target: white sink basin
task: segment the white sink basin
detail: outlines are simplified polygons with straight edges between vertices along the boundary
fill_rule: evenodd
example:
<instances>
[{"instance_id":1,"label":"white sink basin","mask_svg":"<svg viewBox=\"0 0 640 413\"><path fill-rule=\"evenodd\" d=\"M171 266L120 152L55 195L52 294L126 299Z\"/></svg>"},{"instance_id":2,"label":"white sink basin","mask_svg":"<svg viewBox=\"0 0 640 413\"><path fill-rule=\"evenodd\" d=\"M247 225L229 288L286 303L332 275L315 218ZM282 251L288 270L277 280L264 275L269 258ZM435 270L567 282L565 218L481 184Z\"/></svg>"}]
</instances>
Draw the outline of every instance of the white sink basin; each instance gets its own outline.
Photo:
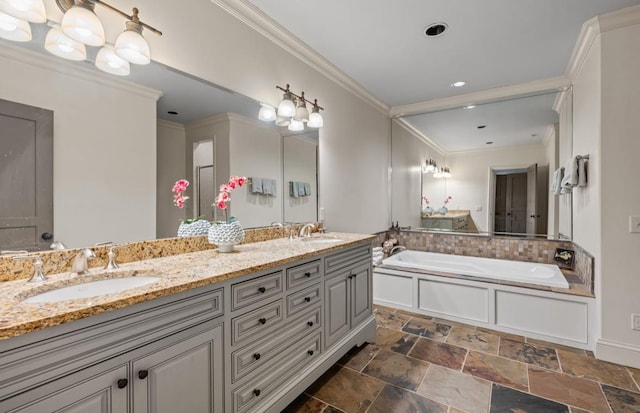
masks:
<instances>
[{"instance_id":1,"label":"white sink basin","mask_svg":"<svg viewBox=\"0 0 640 413\"><path fill-rule=\"evenodd\" d=\"M32 303L46 303L101 296L103 295L117 293L130 289L140 287L154 283L161 279L160 277L150 276L137 276L133 277L106 279L68 286L43 293L24 299L23 302Z\"/></svg>"},{"instance_id":2,"label":"white sink basin","mask_svg":"<svg viewBox=\"0 0 640 413\"><path fill-rule=\"evenodd\" d=\"M302 238L302 242L303 242L316 245L331 244L340 242L344 241L342 239L334 238L316 238L312 237L310 238Z\"/></svg>"}]
</instances>

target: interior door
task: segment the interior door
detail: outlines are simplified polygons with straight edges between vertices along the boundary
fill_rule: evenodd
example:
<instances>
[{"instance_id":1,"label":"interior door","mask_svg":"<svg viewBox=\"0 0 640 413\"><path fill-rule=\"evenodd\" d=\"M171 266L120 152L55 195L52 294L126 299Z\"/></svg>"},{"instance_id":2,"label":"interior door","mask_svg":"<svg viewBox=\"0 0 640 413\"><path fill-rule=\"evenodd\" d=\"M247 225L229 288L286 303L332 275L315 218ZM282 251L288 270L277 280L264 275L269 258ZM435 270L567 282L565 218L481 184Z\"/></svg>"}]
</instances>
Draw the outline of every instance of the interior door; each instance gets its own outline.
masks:
<instances>
[{"instance_id":1,"label":"interior door","mask_svg":"<svg viewBox=\"0 0 640 413\"><path fill-rule=\"evenodd\" d=\"M48 249L53 237L53 112L47 110L0 99L0 250L37 250Z\"/></svg>"},{"instance_id":2,"label":"interior door","mask_svg":"<svg viewBox=\"0 0 640 413\"><path fill-rule=\"evenodd\" d=\"M532 164L527 169L527 185L526 226L526 233L533 236L536 232L538 218L540 217L537 210L537 164Z\"/></svg>"}]
</instances>

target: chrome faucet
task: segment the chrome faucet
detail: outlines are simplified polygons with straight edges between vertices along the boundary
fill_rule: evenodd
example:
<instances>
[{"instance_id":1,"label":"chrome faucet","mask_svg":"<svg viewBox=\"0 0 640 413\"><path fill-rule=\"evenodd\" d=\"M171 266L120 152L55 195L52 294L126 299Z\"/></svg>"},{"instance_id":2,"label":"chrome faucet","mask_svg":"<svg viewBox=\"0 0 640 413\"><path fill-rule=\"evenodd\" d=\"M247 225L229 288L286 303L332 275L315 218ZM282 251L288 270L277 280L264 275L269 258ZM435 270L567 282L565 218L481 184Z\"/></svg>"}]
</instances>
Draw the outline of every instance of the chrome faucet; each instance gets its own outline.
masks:
<instances>
[{"instance_id":1,"label":"chrome faucet","mask_svg":"<svg viewBox=\"0 0 640 413\"><path fill-rule=\"evenodd\" d=\"M88 266L88 262L87 264L88 259L93 258L96 256L93 250L88 248L84 248L79 251L76 256L72 265L72 273L76 273L78 275L84 275L89 273Z\"/></svg>"},{"instance_id":2,"label":"chrome faucet","mask_svg":"<svg viewBox=\"0 0 640 413\"><path fill-rule=\"evenodd\" d=\"M46 281L47 279L42 270L43 262L39 255L24 255L22 256L16 256L12 258L15 260L33 260L34 270L34 275L30 278L28 282L32 283L33 282L39 282Z\"/></svg>"},{"instance_id":3,"label":"chrome faucet","mask_svg":"<svg viewBox=\"0 0 640 413\"><path fill-rule=\"evenodd\" d=\"M398 245L390 249L389 256L393 255L396 251L402 251L408 249L404 246Z\"/></svg>"},{"instance_id":4,"label":"chrome faucet","mask_svg":"<svg viewBox=\"0 0 640 413\"><path fill-rule=\"evenodd\" d=\"M271 225L273 227L284 227L283 223L279 222L272 222Z\"/></svg>"},{"instance_id":5,"label":"chrome faucet","mask_svg":"<svg viewBox=\"0 0 640 413\"><path fill-rule=\"evenodd\" d=\"M310 237L312 232L315 228L315 226L313 223L310 223L306 224L300 229L299 236L302 237Z\"/></svg>"},{"instance_id":6,"label":"chrome faucet","mask_svg":"<svg viewBox=\"0 0 640 413\"><path fill-rule=\"evenodd\" d=\"M63 242L59 241L54 241L54 242L50 244L50 249L55 250L64 250L68 248L66 246Z\"/></svg>"}]
</instances>

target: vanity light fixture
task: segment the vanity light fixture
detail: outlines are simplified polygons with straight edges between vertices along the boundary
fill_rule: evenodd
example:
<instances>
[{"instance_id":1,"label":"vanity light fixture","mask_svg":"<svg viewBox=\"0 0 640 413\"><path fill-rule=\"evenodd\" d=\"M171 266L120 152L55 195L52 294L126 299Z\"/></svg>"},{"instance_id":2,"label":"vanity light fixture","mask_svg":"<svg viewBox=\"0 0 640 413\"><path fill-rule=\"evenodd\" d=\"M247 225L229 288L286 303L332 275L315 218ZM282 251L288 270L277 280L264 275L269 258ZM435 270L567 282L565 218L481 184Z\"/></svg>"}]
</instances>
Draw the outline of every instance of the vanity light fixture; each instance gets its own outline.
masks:
<instances>
[{"instance_id":1,"label":"vanity light fixture","mask_svg":"<svg viewBox=\"0 0 640 413\"><path fill-rule=\"evenodd\" d=\"M299 96L290 91L290 85L286 83L286 89L276 85L277 89L284 92L283 97L276 110L274 107L267 104L261 103L261 107L258 116L259 119L265 121L275 121L276 126L287 127L291 131L303 131L305 122L309 128L319 128L323 126L323 119L320 113L324 108L320 107L316 99L312 102L305 98L303 91ZM312 104L311 113L307 108L307 103Z\"/></svg>"},{"instance_id":2,"label":"vanity light fixture","mask_svg":"<svg viewBox=\"0 0 640 413\"><path fill-rule=\"evenodd\" d=\"M453 83L452 82L451 86L457 88L464 86L467 83L464 81L457 81Z\"/></svg>"},{"instance_id":3,"label":"vanity light fixture","mask_svg":"<svg viewBox=\"0 0 640 413\"><path fill-rule=\"evenodd\" d=\"M452 176L452 175L449 168L447 167L443 167L442 170L442 177L445 178L451 178Z\"/></svg>"},{"instance_id":4,"label":"vanity light fixture","mask_svg":"<svg viewBox=\"0 0 640 413\"><path fill-rule=\"evenodd\" d=\"M435 173L437 170L438 169L436 163L433 159L429 159L425 161L425 165L422 169L423 173Z\"/></svg>"},{"instance_id":5,"label":"vanity light fixture","mask_svg":"<svg viewBox=\"0 0 640 413\"><path fill-rule=\"evenodd\" d=\"M160 31L139 20L137 8L133 8L131 16L101 0L55 0L56 4L64 14L61 23L50 21L51 27L45 41L45 49L56 56L71 60L85 60L87 55L85 46L100 47L106 45L105 30L95 11L95 6L99 5L126 18L126 29L116 40L114 45L107 45L104 50L99 51L95 63L96 67L108 73L119 75L129 74L130 70L129 63L138 64L147 64L151 61L149 47L142 34L143 27L158 35L163 35ZM31 33L29 23L46 23L47 19L43 0L0 0L0 36L15 41L31 41ZM6 19L6 15L17 20Z\"/></svg>"}]
</instances>

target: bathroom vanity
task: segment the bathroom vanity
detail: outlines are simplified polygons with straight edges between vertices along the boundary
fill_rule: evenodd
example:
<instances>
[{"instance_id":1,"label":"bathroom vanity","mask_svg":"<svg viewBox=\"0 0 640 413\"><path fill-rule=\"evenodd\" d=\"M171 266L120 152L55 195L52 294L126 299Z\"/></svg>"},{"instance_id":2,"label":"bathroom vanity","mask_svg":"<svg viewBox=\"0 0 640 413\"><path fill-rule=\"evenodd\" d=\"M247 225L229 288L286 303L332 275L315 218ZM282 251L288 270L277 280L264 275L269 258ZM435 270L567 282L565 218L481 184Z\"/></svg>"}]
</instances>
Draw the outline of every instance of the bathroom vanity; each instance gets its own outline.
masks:
<instances>
[{"instance_id":1,"label":"bathroom vanity","mask_svg":"<svg viewBox=\"0 0 640 413\"><path fill-rule=\"evenodd\" d=\"M309 242L280 239L237 246L237 253L223 254L210 250L126 264L108 276L136 276L153 274L161 278L157 283L111 295L56 303L28 304L23 301L33 288L23 280L0 283L0 296L3 312L0 322L0 412L86 411L99 412L279 412L350 349L375 339L375 319L372 313L371 235L332 234L334 240ZM66 275L46 283L61 285L76 282Z\"/></svg>"}]
</instances>

